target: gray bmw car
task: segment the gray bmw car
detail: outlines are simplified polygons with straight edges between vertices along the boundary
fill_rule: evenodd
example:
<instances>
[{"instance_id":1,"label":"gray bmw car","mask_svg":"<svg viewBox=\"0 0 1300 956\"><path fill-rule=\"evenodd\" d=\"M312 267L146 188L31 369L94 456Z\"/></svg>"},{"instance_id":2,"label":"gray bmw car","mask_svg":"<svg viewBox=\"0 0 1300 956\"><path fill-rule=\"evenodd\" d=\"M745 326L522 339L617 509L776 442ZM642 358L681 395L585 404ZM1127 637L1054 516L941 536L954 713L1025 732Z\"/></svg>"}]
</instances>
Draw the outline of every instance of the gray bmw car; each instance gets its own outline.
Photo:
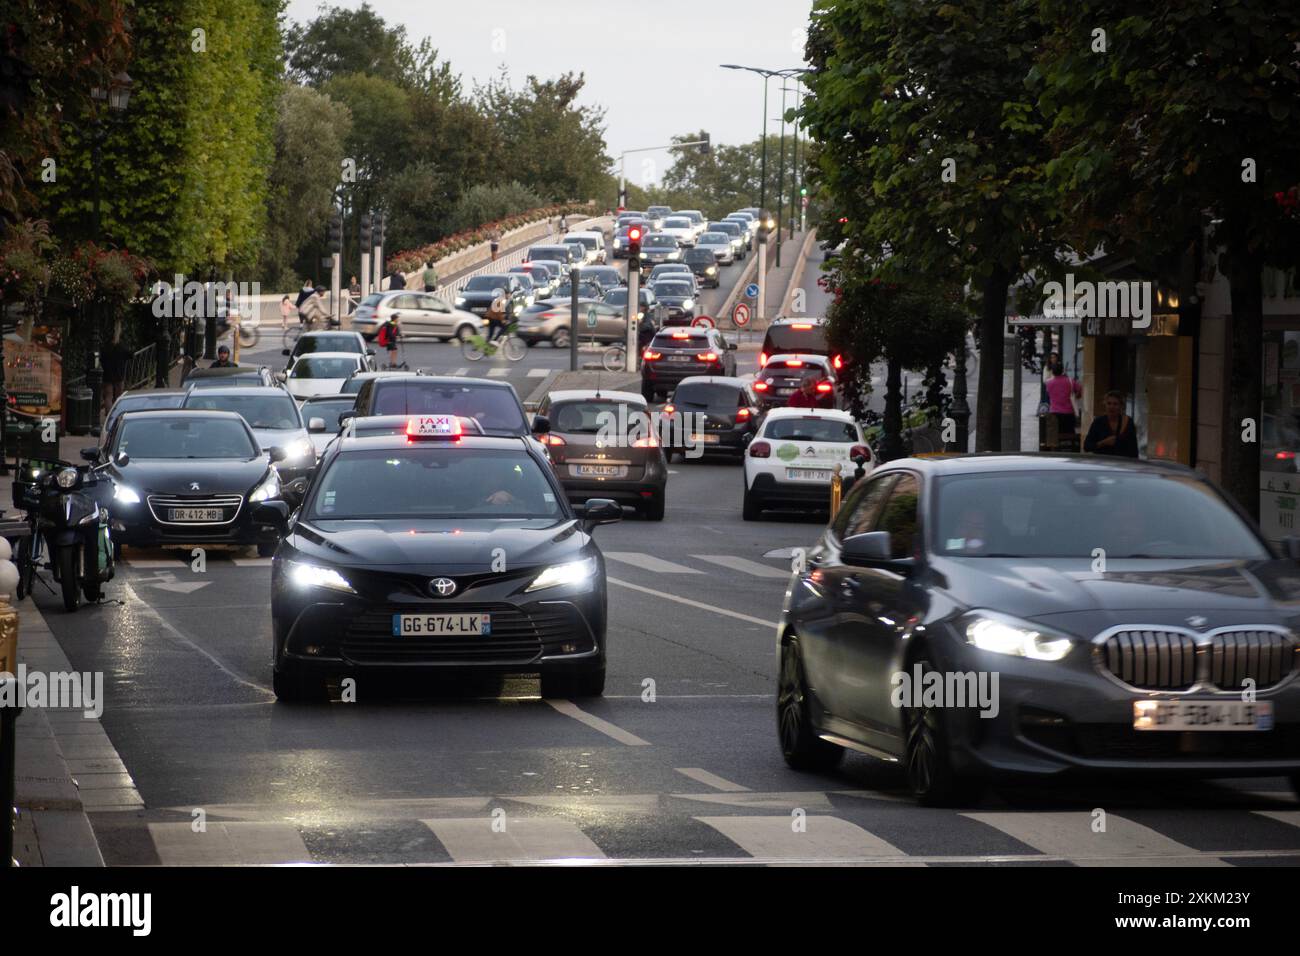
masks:
<instances>
[{"instance_id":1,"label":"gray bmw car","mask_svg":"<svg viewBox=\"0 0 1300 956\"><path fill-rule=\"evenodd\" d=\"M1226 777L1285 777L1300 793L1300 538L1274 550L1240 509L1199 474L1179 465L1089 456L980 455L893 461L857 483L789 583L779 628L778 735L786 762L796 769L829 770L848 749L902 764L916 798L937 805L970 801L989 778L1063 778L1076 775Z\"/></svg>"}]
</instances>

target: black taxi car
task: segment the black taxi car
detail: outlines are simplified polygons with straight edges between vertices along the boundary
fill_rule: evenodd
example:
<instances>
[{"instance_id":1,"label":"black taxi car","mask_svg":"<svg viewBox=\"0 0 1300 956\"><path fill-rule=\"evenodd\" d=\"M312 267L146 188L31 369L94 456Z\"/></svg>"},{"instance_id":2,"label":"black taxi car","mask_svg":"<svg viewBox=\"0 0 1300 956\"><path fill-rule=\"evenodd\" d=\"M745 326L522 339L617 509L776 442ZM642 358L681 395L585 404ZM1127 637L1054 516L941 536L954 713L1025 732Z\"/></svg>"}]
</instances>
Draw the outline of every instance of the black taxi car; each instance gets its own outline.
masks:
<instances>
[{"instance_id":1,"label":"black taxi car","mask_svg":"<svg viewBox=\"0 0 1300 956\"><path fill-rule=\"evenodd\" d=\"M620 520L621 508L609 499L591 499L575 511L545 458L524 438L486 436L472 419L441 414L411 416L405 434L342 438L330 446L304 502L293 515L282 501L258 510L259 517L278 523L284 536L272 562L273 688L280 701L324 699L328 680L365 672L428 669L463 673L540 674L543 697L600 696L605 682L606 590L604 561L591 533L595 525Z\"/></svg>"}]
</instances>

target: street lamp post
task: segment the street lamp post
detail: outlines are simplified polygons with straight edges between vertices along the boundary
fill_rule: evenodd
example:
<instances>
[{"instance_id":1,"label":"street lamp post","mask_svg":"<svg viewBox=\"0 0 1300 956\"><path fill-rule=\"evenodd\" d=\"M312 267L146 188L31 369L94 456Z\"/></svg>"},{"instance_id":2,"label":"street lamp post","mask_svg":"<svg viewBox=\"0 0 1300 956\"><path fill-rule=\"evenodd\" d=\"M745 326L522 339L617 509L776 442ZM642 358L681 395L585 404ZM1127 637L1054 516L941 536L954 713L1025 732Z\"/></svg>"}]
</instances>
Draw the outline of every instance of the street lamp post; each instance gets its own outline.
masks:
<instances>
[{"instance_id":1,"label":"street lamp post","mask_svg":"<svg viewBox=\"0 0 1300 956\"><path fill-rule=\"evenodd\" d=\"M764 78L763 117L761 137L760 192L758 206L761 212L766 210L766 169L768 106L768 80L774 76L786 77L796 75L800 75L806 71L802 68L789 68L781 70L771 70L734 64L719 64L721 68L746 71L756 73Z\"/></svg>"},{"instance_id":2,"label":"street lamp post","mask_svg":"<svg viewBox=\"0 0 1300 956\"><path fill-rule=\"evenodd\" d=\"M781 233L784 211L784 165L785 133L785 95L788 89L783 81L782 88L782 106L779 161L778 166L778 208L776 220L775 249L775 266L780 269L781 261L781 248L782 244Z\"/></svg>"}]
</instances>

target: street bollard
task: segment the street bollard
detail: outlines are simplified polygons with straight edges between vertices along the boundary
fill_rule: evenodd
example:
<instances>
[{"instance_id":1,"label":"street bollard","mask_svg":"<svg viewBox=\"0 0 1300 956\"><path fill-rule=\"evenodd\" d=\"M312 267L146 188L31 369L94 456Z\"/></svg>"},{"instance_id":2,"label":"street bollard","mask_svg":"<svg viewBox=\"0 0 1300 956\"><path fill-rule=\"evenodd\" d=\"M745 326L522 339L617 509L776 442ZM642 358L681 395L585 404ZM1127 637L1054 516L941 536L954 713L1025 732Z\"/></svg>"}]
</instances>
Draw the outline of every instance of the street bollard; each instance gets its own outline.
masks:
<instances>
[{"instance_id":1,"label":"street bollard","mask_svg":"<svg viewBox=\"0 0 1300 956\"><path fill-rule=\"evenodd\" d=\"M13 843L15 808L16 721L21 712L22 687L18 686L17 669L18 613L9 603L16 590L19 572L10 560L12 552L7 540L0 537L0 859L5 867L13 866Z\"/></svg>"},{"instance_id":2,"label":"street bollard","mask_svg":"<svg viewBox=\"0 0 1300 956\"><path fill-rule=\"evenodd\" d=\"M837 513L841 502L842 490L841 464L836 463L833 468L833 472L830 487L831 496L830 499L830 512L832 519Z\"/></svg>"}]
</instances>

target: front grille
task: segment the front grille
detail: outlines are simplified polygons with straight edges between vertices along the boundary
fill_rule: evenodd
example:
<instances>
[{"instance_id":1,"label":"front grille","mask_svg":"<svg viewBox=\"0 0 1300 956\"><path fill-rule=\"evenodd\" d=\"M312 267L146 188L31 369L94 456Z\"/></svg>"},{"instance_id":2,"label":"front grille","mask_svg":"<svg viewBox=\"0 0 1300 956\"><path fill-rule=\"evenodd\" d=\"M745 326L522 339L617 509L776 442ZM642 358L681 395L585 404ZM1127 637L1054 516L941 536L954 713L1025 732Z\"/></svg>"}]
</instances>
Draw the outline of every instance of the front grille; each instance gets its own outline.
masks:
<instances>
[{"instance_id":1,"label":"front grille","mask_svg":"<svg viewBox=\"0 0 1300 956\"><path fill-rule=\"evenodd\" d=\"M1196 647L1194 638L1190 634L1174 631L1146 630L1119 631L1106 640L1104 647L1105 665L1110 672L1124 683L1136 688L1156 690L1186 690L1196 682Z\"/></svg>"},{"instance_id":2,"label":"front grille","mask_svg":"<svg viewBox=\"0 0 1300 956\"><path fill-rule=\"evenodd\" d=\"M1275 685L1289 675L1295 665L1295 652L1292 643L1276 631L1243 630L1216 633L1212 637L1210 649L1209 682L1224 690L1241 689L1247 679L1253 680L1257 690Z\"/></svg>"},{"instance_id":3,"label":"front grille","mask_svg":"<svg viewBox=\"0 0 1300 956\"><path fill-rule=\"evenodd\" d=\"M1300 752L1300 725L1279 726L1270 731L1249 732L1161 732L1137 731L1125 724L1072 725L1067 722L1056 725L1021 722L1021 731L1026 738L1051 750L1087 759L1104 760L1152 760L1192 762L1209 758L1245 761L1295 759Z\"/></svg>"},{"instance_id":4,"label":"front grille","mask_svg":"<svg viewBox=\"0 0 1300 956\"><path fill-rule=\"evenodd\" d=\"M147 499L150 510L156 521L166 524L191 526L228 524L235 520L243 501L242 495L204 495L184 496L150 495ZM173 508L196 508L221 509L223 518L219 521L171 521L169 510Z\"/></svg>"},{"instance_id":5,"label":"front grille","mask_svg":"<svg viewBox=\"0 0 1300 956\"><path fill-rule=\"evenodd\" d=\"M562 643L576 642L581 650L591 649L590 635L575 608L567 604L544 605L530 614L510 604L470 604L446 603L436 607L396 607L364 612L353 619L346 628L340 650L344 658L359 663L493 663L520 665L536 661L545 652L557 652ZM393 613L467 613L491 614L491 634L482 636L394 637L392 632Z\"/></svg>"}]
</instances>

